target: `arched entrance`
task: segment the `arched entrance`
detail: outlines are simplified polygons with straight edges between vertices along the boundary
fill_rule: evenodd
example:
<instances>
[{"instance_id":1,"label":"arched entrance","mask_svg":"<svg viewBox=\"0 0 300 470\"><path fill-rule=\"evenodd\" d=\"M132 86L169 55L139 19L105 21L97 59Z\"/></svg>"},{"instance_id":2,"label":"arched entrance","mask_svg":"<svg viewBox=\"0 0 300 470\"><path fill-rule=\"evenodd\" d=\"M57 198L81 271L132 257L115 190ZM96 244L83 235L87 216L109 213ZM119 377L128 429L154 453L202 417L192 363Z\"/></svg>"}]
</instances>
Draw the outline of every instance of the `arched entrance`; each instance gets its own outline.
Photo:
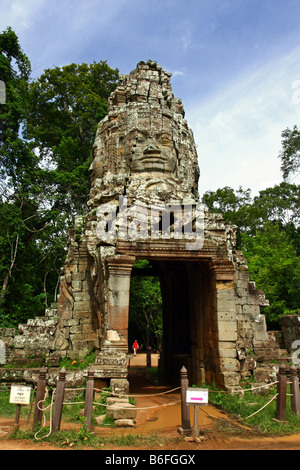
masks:
<instances>
[{"instance_id":1,"label":"arched entrance","mask_svg":"<svg viewBox=\"0 0 300 470\"><path fill-rule=\"evenodd\" d=\"M163 328L159 366L160 372L169 383L177 383L180 375L180 370L183 365L188 369L190 382L196 384L207 382L221 383L220 359L219 354L219 340L217 316L217 304L218 300L215 275L208 260L186 259L177 255L177 259L165 257L148 256L149 265L146 269L133 267L131 274L131 279L135 276L154 276L160 279L162 302L162 320ZM133 337L129 329L129 350Z\"/></svg>"}]
</instances>

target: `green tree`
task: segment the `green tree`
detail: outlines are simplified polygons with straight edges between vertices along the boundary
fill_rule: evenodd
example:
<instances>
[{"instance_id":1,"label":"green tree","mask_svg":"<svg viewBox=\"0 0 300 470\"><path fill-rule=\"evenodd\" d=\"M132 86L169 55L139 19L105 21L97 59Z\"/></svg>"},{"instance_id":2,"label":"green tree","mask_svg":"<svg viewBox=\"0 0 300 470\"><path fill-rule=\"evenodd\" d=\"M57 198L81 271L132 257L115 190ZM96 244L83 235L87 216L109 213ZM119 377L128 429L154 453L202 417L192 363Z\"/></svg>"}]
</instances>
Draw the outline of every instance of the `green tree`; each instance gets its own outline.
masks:
<instances>
[{"instance_id":1,"label":"green tree","mask_svg":"<svg viewBox=\"0 0 300 470\"><path fill-rule=\"evenodd\" d=\"M281 159L281 170L285 181L295 174L299 174L300 168L300 132L297 126L294 126L292 130L287 127L282 133L282 149L278 157Z\"/></svg>"},{"instance_id":2,"label":"green tree","mask_svg":"<svg viewBox=\"0 0 300 470\"><path fill-rule=\"evenodd\" d=\"M244 250L243 251L248 261L249 273L251 279L255 280L257 288L262 289L270 303L270 306L265 308L265 312L268 325L274 328L280 327L279 319L283 314L297 313L299 308L300 290L300 260L297 254L293 243L288 234L279 223L266 222L265 226L253 236L242 234Z\"/></svg>"},{"instance_id":3,"label":"green tree","mask_svg":"<svg viewBox=\"0 0 300 470\"><path fill-rule=\"evenodd\" d=\"M287 226L289 224L294 224L298 226L300 222L300 185L290 184L284 181L278 185L264 190L260 191L259 196L255 197L252 205L256 216L256 226L263 226L266 221L275 221L279 223L283 226Z\"/></svg>"},{"instance_id":4,"label":"green tree","mask_svg":"<svg viewBox=\"0 0 300 470\"><path fill-rule=\"evenodd\" d=\"M5 103L0 104L0 157L1 161L0 180L0 214L2 222L0 232L0 273L2 282L0 296L0 313L6 317L12 303L12 297L4 298L9 293L8 286L18 274L26 271L25 266L21 270L20 261L20 251L27 250L25 255L29 254L28 246L26 242L30 237L30 232L37 207L29 196L29 176L35 167L37 161L36 157L31 151L30 147L23 138L22 130L27 108L28 87L31 68L29 60L22 50L17 37L10 27L0 34L0 79L5 82L6 94ZM19 298L17 290L12 295ZM6 309L2 310L6 299ZM18 270L15 269L18 263Z\"/></svg>"},{"instance_id":5,"label":"green tree","mask_svg":"<svg viewBox=\"0 0 300 470\"><path fill-rule=\"evenodd\" d=\"M10 168L8 157L13 157L12 153L5 154L9 151L11 145L15 144L19 137L20 127L24 117L26 97L29 77L31 72L31 66L29 60L22 50L15 32L10 27L0 34L0 79L5 83L6 95L5 103L0 103L0 134L1 164L1 170Z\"/></svg>"},{"instance_id":6,"label":"green tree","mask_svg":"<svg viewBox=\"0 0 300 470\"><path fill-rule=\"evenodd\" d=\"M107 101L110 94L116 86L118 78L118 70L111 69L105 61L91 64L73 64L46 70L41 77L30 84L29 91L29 104L25 136L31 140L32 146L38 154L44 169L43 180L47 185L48 201L49 195L55 207L75 215L83 211L89 194L89 176L88 172L92 157L93 144L98 123L107 113Z\"/></svg>"},{"instance_id":7,"label":"green tree","mask_svg":"<svg viewBox=\"0 0 300 470\"><path fill-rule=\"evenodd\" d=\"M237 226L240 233L250 233L255 234L257 230L263 227L267 221L279 222L283 227L287 227L291 225L298 227L300 220L300 186L288 183L284 181L277 186L260 191L259 195L251 198L250 188L245 191L240 187L237 191L229 187L222 188L215 191L208 191L203 196L202 201L208 208L212 212L217 212L222 214L226 222ZM241 236L238 240L241 248Z\"/></svg>"},{"instance_id":8,"label":"green tree","mask_svg":"<svg viewBox=\"0 0 300 470\"><path fill-rule=\"evenodd\" d=\"M161 351L161 343L163 326L162 325L162 299L159 279L155 276L147 275L143 276L142 270L152 268L147 260L136 260L134 267L140 270L141 274L137 276L132 276L131 280L130 295L129 331L129 342L133 342L135 338L147 348L151 347L155 350Z\"/></svg>"},{"instance_id":9,"label":"green tree","mask_svg":"<svg viewBox=\"0 0 300 470\"><path fill-rule=\"evenodd\" d=\"M53 300L52 294L56 292L59 271L64 262L67 230L73 222L75 214L84 211L89 189L89 179L88 170L91 159L94 136L98 121L103 118L107 111L106 101L118 78L118 71L110 69L105 62L67 66L48 70L37 80L30 82L30 61L22 51L16 34L9 28L0 34L0 79L6 84L6 103L0 105L0 156L1 160L0 179L0 215L3 222L0 229L0 279L1 283L0 304L0 323L15 325L19 322L43 313L47 304Z\"/></svg>"},{"instance_id":10,"label":"green tree","mask_svg":"<svg viewBox=\"0 0 300 470\"><path fill-rule=\"evenodd\" d=\"M251 200L249 190L245 192L240 187L238 191L228 187L204 194L203 201L210 210L221 212L226 222L238 226L238 234L237 238L238 248L242 250L248 261L250 277L256 282L257 287L264 290L271 306L265 309L268 325L278 328L280 316L286 313L295 312L299 309L300 290L299 265L300 239L300 186L291 184L284 181L280 184L264 190Z\"/></svg>"},{"instance_id":11,"label":"green tree","mask_svg":"<svg viewBox=\"0 0 300 470\"><path fill-rule=\"evenodd\" d=\"M227 186L213 191L207 191L203 196L202 201L211 212L222 213L226 222L240 226L245 226L249 223L244 218L245 216L249 217L247 211L251 205L252 202L250 189L244 190L241 186L237 191Z\"/></svg>"},{"instance_id":12,"label":"green tree","mask_svg":"<svg viewBox=\"0 0 300 470\"><path fill-rule=\"evenodd\" d=\"M222 213L225 222L237 226L237 244L240 249L241 246L241 233L251 231L255 225L257 219L257 215L252 205L251 193L250 189L244 190L240 187L237 191L227 186L214 191L209 191L204 194L201 201L206 205L209 211L213 212Z\"/></svg>"}]
</instances>

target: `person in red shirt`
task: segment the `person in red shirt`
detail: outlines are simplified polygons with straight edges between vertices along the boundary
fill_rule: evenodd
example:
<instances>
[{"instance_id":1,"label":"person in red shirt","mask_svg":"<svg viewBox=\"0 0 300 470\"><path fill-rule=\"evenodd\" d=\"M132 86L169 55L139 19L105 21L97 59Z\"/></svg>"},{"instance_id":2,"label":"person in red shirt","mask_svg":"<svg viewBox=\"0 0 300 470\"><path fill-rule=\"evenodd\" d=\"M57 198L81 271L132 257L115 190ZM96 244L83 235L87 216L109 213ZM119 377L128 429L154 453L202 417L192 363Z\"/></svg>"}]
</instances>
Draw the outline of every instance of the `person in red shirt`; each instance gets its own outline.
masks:
<instances>
[{"instance_id":1,"label":"person in red shirt","mask_svg":"<svg viewBox=\"0 0 300 470\"><path fill-rule=\"evenodd\" d=\"M139 348L139 346L137 340L135 340L132 347L133 348L134 356L136 356L137 351Z\"/></svg>"}]
</instances>

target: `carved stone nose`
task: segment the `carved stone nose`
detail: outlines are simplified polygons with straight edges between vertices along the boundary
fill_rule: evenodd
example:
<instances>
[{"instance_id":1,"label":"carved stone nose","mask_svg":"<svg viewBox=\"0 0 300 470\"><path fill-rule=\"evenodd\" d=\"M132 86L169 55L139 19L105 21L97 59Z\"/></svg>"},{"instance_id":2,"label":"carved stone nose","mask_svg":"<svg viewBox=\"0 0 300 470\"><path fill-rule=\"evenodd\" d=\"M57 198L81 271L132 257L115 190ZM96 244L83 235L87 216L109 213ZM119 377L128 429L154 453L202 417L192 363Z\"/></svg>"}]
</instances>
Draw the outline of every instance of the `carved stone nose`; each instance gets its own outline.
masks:
<instances>
[{"instance_id":1,"label":"carved stone nose","mask_svg":"<svg viewBox=\"0 0 300 470\"><path fill-rule=\"evenodd\" d=\"M151 142L151 143L148 144L143 153L146 154L157 153L155 154L160 153L161 153L161 152L160 148Z\"/></svg>"}]
</instances>

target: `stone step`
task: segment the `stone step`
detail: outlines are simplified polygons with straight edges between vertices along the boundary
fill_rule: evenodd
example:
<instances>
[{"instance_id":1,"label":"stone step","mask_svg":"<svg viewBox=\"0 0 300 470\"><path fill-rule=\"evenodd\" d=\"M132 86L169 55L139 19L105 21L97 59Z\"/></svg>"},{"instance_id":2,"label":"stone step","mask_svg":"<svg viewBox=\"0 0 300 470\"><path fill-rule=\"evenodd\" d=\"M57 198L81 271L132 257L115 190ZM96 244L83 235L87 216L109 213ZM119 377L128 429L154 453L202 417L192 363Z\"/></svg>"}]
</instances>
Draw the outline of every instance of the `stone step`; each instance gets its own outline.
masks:
<instances>
[{"instance_id":1,"label":"stone step","mask_svg":"<svg viewBox=\"0 0 300 470\"><path fill-rule=\"evenodd\" d=\"M281 335L281 331L269 331L267 332L268 338L266 342L265 340L264 346L272 348L281 348L282 340Z\"/></svg>"},{"instance_id":2,"label":"stone step","mask_svg":"<svg viewBox=\"0 0 300 470\"><path fill-rule=\"evenodd\" d=\"M255 351L258 363L263 361L263 362L267 361L267 362L278 359L283 360L288 360L290 359L289 355L285 349L277 349L261 348L257 348Z\"/></svg>"},{"instance_id":3,"label":"stone step","mask_svg":"<svg viewBox=\"0 0 300 470\"><path fill-rule=\"evenodd\" d=\"M107 415L115 420L124 419L135 419L136 417L136 409L135 405L132 405L128 403L114 403L113 405L107 406Z\"/></svg>"}]
</instances>

